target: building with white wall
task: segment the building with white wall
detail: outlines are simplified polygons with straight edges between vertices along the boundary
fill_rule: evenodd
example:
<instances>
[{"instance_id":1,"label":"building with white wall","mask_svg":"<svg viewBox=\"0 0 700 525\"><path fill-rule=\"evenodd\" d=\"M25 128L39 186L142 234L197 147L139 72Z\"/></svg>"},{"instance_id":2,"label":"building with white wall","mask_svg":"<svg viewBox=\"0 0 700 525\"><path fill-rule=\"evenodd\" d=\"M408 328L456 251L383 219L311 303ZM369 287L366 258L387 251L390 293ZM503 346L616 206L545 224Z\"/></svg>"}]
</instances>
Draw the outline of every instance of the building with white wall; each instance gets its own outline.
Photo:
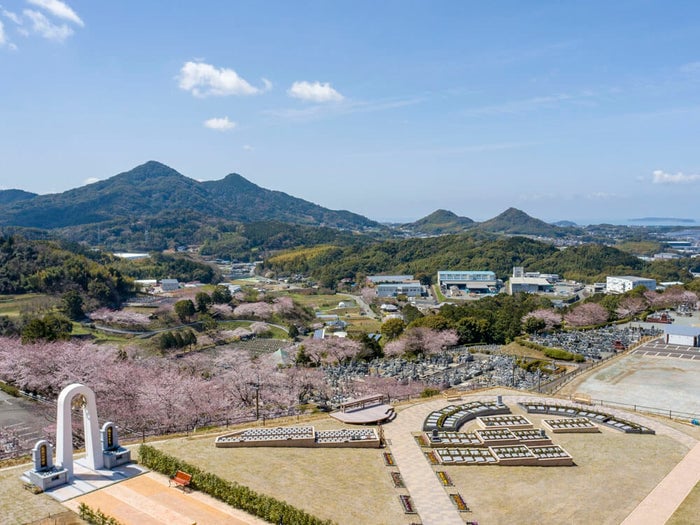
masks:
<instances>
[{"instance_id":1,"label":"building with white wall","mask_svg":"<svg viewBox=\"0 0 700 525\"><path fill-rule=\"evenodd\" d=\"M633 289L638 286L643 286L652 291L656 291L656 281L652 279L635 276L608 276L606 279L606 293L624 293Z\"/></svg>"},{"instance_id":2,"label":"building with white wall","mask_svg":"<svg viewBox=\"0 0 700 525\"><path fill-rule=\"evenodd\" d=\"M403 283L389 284L388 283L376 285L377 297L395 297L399 295L404 295L408 297L421 297L424 293L424 287L417 281L412 281Z\"/></svg>"},{"instance_id":3,"label":"building with white wall","mask_svg":"<svg viewBox=\"0 0 700 525\"><path fill-rule=\"evenodd\" d=\"M455 287L461 290L478 293L496 293L499 287L499 283L493 271L438 271L437 276L437 283L439 287L447 289L451 287Z\"/></svg>"},{"instance_id":4,"label":"building with white wall","mask_svg":"<svg viewBox=\"0 0 700 525\"><path fill-rule=\"evenodd\" d=\"M530 293L553 293L553 284L543 277L511 277L507 285L507 290L510 295L521 292Z\"/></svg>"},{"instance_id":5,"label":"building with white wall","mask_svg":"<svg viewBox=\"0 0 700 525\"><path fill-rule=\"evenodd\" d=\"M665 342L668 344L673 344L694 347L700 347L700 328L691 326L682 326L668 325L664 327L665 335Z\"/></svg>"}]
</instances>

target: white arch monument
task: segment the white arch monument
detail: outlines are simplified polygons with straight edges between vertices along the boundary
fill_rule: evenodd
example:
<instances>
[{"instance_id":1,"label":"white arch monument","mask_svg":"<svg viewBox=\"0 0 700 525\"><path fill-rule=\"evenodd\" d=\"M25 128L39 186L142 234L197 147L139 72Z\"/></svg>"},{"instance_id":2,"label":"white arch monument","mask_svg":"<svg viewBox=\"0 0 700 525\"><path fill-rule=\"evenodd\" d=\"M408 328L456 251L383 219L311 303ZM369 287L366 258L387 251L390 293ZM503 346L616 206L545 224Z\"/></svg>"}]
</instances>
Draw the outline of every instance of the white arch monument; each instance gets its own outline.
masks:
<instances>
[{"instance_id":1,"label":"white arch monument","mask_svg":"<svg viewBox=\"0 0 700 525\"><path fill-rule=\"evenodd\" d=\"M86 457L87 466L94 471L104 467L104 459L100 444L100 431L98 423L95 394L91 389L84 385L76 383L69 385L63 389L58 398L57 421L56 460L57 465L67 470L68 483L72 481L73 475L72 416L71 412L73 399L80 394L84 397L85 403L82 408L83 414Z\"/></svg>"}]
</instances>

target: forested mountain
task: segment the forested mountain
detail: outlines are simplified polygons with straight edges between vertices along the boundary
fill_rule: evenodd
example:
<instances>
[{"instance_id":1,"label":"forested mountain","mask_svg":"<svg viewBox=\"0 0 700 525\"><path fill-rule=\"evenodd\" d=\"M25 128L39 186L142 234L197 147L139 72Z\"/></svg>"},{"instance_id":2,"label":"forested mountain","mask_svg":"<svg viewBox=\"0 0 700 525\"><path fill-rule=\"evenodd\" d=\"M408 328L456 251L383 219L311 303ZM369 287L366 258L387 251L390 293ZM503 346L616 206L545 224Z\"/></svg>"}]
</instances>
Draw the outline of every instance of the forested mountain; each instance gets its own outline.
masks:
<instances>
[{"instance_id":1,"label":"forested mountain","mask_svg":"<svg viewBox=\"0 0 700 525\"><path fill-rule=\"evenodd\" d=\"M220 277L212 266L192 260L187 257L153 253L151 257L140 260L121 259L105 253L91 250L77 244L64 241L28 241L19 237L0 236L0 295L10 294L39 293L51 295L60 295L70 291L77 291L87 300L91 300L100 305L117 305L132 292L132 278L176 278L182 281L197 280L206 283L217 282Z\"/></svg>"},{"instance_id":2,"label":"forested mountain","mask_svg":"<svg viewBox=\"0 0 700 525\"><path fill-rule=\"evenodd\" d=\"M346 211L333 211L281 192L264 189L234 173L219 181L197 182L158 162L150 161L129 171L95 183L58 194L40 195L18 200L14 194L14 199L0 204L0 226L14 226L49 229L109 223L126 223L169 214L197 213L206 218L240 222L275 220L296 224L314 225L348 229L380 228L379 224L359 215Z\"/></svg>"},{"instance_id":3,"label":"forested mountain","mask_svg":"<svg viewBox=\"0 0 700 525\"><path fill-rule=\"evenodd\" d=\"M517 235L533 235L551 237L558 237L566 234L566 230L530 216L524 212L512 207L497 216L484 222L480 223L474 227L481 231Z\"/></svg>"},{"instance_id":4,"label":"forested mountain","mask_svg":"<svg viewBox=\"0 0 700 525\"><path fill-rule=\"evenodd\" d=\"M475 225L475 223L472 219L465 217L461 217L452 212L447 210L440 209L412 223L402 224L401 229L423 234L434 235L456 233L461 233Z\"/></svg>"},{"instance_id":5,"label":"forested mountain","mask_svg":"<svg viewBox=\"0 0 700 525\"><path fill-rule=\"evenodd\" d=\"M38 194L27 192L23 190L13 189L6 190L0 190L0 205L9 204L20 201L34 198Z\"/></svg>"},{"instance_id":6,"label":"forested mountain","mask_svg":"<svg viewBox=\"0 0 700 525\"><path fill-rule=\"evenodd\" d=\"M526 270L560 274L565 278L589 282L604 281L606 275L619 274L646 275L662 280L686 280L690 278L687 260L679 260L648 263L615 248L597 245L583 245L560 250L550 244L523 237L491 235L475 232L465 234L416 239L384 241L361 247L342 247L329 245L308 249L292 250L267 259L263 267L281 274L308 273L324 285L331 286L342 278L357 279L367 275L383 273L413 274L418 278L433 277L438 270L490 270L495 272L498 278L505 280L511 275L513 266L523 266Z\"/></svg>"}]
</instances>

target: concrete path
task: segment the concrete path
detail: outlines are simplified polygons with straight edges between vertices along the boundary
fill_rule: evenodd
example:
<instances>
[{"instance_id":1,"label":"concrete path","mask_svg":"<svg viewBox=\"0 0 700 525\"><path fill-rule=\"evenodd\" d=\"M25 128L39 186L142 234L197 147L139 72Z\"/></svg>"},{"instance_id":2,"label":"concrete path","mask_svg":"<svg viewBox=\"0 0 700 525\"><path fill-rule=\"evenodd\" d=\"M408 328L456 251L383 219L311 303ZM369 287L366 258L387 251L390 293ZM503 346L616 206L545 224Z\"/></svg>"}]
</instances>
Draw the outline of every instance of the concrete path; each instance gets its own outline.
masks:
<instances>
[{"instance_id":1,"label":"concrete path","mask_svg":"<svg viewBox=\"0 0 700 525\"><path fill-rule=\"evenodd\" d=\"M168 478L159 474L151 472L65 502L65 506L78 513L79 503L84 503L93 509L98 509L122 523L145 525L190 525L197 523L211 525L264 525L266 522L240 511L197 491L185 493L178 489L168 486Z\"/></svg>"},{"instance_id":2,"label":"concrete path","mask_svg":"<svg viewBox=\"0 0 700 525\"><path fill-rule=\"evenodd\" d=\"M685 457L656 487L635 509L622 523L622 525L658 525L666 523L694 487L700 480L700 443L698 443Z\"/></svg>"},{"instance_id":3,"label":"concrete path","mask_svg":"<svg viewBox=\"0 0 700 525\"><path fill-rule=\"evenodd\" d=\"M425 417L431 411L442 407L447 404L444 398L415 406L402 410L396 419L384 427L385 438L389 440L389 446L395 462L400 471L404 484L410 495L423 525L463 525L465 520L461 518L459 513L435 474L431 466L413 437L412 432L417 432L421 430Z\"/></svg>"}]
</instances>

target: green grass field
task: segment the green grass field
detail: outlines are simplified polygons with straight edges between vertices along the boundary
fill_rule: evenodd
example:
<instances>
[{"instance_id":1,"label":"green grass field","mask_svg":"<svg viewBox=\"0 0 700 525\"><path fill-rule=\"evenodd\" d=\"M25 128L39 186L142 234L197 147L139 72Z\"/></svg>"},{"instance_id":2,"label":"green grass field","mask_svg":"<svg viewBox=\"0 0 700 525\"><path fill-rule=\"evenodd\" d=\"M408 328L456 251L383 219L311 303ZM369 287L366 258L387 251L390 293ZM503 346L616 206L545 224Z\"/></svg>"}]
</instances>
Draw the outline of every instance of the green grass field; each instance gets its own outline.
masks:
<instances>
[{"instance_id":1,"label":"green grass field","mask_svg":"<svg viewBox=\"0 0 700 525\"><path fill-rule=\"evenodd\" d=\"M25 294L21 295L0 295L0 315L11 317L18 317L26 311L32 311L49 308L58 302L57 299L47 295L39 294Z\"/></svg>"}]
</instances>

